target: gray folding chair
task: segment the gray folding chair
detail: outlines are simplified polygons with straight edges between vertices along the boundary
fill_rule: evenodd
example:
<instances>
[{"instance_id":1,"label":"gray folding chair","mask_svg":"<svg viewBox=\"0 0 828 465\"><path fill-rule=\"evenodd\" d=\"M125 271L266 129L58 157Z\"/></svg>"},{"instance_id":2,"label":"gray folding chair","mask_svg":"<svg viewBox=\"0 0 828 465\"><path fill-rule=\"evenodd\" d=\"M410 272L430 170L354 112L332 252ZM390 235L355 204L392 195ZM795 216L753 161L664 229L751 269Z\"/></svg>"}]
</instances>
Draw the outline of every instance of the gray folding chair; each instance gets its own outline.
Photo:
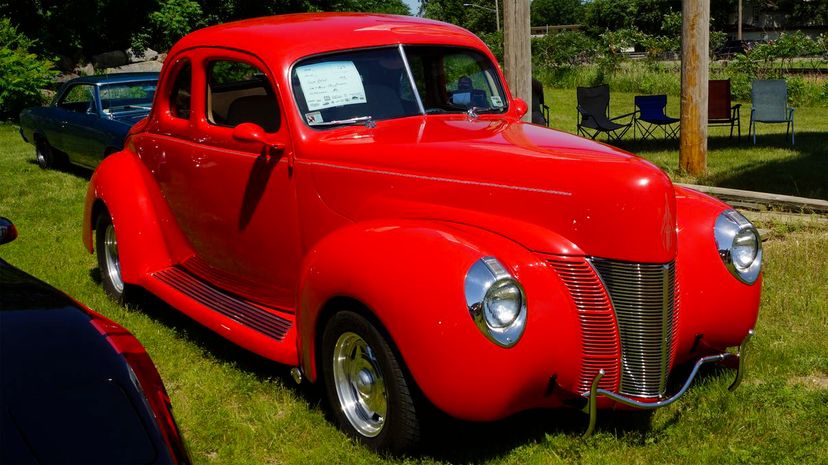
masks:
<instances>
[{"instance_id":1,"label":"gray folding chair","mask_svg":"<svg viewBox=\"0 0 828 465\"><path fill-rule=\"evenodd\" d=\"M794 123L794 109L787 106L787 85L785 80L753 80L752 85L752 107L749 132L752 133L754 146L756 142L756 123L787 123L786 136L790 133L792 146L795 142Z\"/></svg>"}]
</instances>

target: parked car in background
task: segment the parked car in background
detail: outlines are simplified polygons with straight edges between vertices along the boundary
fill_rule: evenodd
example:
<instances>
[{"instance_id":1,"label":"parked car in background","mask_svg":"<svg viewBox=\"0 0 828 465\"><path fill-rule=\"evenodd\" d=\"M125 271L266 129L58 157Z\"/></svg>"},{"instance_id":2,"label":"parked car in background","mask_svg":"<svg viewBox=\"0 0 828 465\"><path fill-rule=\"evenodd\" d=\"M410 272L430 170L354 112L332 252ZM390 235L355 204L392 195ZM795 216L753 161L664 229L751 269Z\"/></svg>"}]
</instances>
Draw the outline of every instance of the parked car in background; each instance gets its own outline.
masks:
<instances>
[{"instance_id":1,"label":"parked car in background","mask_svg":"<svg viewBox=\"0 0 828 465\"><path fill-rule=\"evenodd\" d=\"M158 73L147 72L89 76L73 79L62 86L49 106L27 108L20 114L20 133L24 140L35 145L37 164L45 169L68 162L94 169L105 156L122 149L125 137L131 126L149 113L157 85Z\"/></svg>"},{"instance_id":2,"label":"parked car in background","mask_svg":"<svg viewBox=\"0 0 828 465\"><path fill-rule=\"evenodd\" d=\"M142 345L123 327L87 308L53 287L0 260L0 464L70 463L97 464L187 464L189 459L171 411L170 402L159 374ZM17 234L14 226L7 218L0 218L0 245L14 240Z\"/></svg>"},{"instance_id":3,"label":"parked car in background","mask_svg":"<svg viewBox=\"0 0 828 465\"><path fill-rule=\"evenodd\" d=\"M89 252L96 252L106 293L121 302L139 285L224 337L264 357L292 366L295 379L322 383L336 421L345 432L374 448L401 451L415 445L420 437L422 401L464 420L489 421L532 408L586 407L593 426L599 409L654 409L674 402L685 392L702 364L739 360L738 351L756 324L760 294L762 252L757 231L743 216L712 197L674 185L663 171L640 157L603 144L521 121L529 106L511 94L494 57L481 40L462 28L421 18L356 14L307 14L255 19L211 27L187 35L170 50L150 116L131 130L126 148L104 160L92 176L86 198L83 239ZM691 365L681 390L669 391L667 380L681 365Z\"/></svg>"}]
</instances>

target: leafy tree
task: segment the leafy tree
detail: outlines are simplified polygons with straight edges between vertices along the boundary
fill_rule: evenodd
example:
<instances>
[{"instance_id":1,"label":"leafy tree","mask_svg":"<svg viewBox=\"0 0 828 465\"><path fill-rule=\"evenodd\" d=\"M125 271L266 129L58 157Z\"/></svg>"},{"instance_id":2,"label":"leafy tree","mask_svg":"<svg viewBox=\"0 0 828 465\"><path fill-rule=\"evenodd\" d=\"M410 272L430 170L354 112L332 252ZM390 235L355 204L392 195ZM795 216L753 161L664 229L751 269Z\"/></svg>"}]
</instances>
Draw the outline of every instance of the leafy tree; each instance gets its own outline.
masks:
<instances>
[{"instance_id":1,"label":"leafy tree","mask_svg":"<svg viewBox=\"0 0 828 465\"><path fill-rule=\"evenodd\" d=\"M442 21L457 25L476 33L496 32L495 0L430 0L424 3L423 9L425 17ZM502 9L502 1L497 5Z\"/></svg>"},{"instance_id":2,"label":"leafy tree","mask_svg":"<svg viewBox=\"0 0 828 465\"><path fill-rule=\"evenodd\" d=\"M535 26L574 24L580 22L583 6L580 0L533 0L530 7L531 15L531 24Z\"/></svg>"},{"instance_id":3,"label":"leafy tree","mask_svg":"<svg viewBox=\"0 0 828 465\"><path fill-rule=\"evenodd\" d=\"M673 11L681 11L681 2L677 0L592 0L586 4L584 10L583 23L590 34L597 36L607 31L635 28L649 34L659 34L664 16Z\"/></svg>"},{"instance_id":4,"label":"leafy tree","mask_svg":"<svg viewBox=\"0 0 828 465\"><path fill-rule=\"evenodd\" d=\"M56 74L50 61L39 57L31 51L36 48L36 42L17 30L8 18L1 18L0 23L0 118L16 117L24 107L42 104L43 99L40 89L47 86Z\"/></svg>"}]
</instances>

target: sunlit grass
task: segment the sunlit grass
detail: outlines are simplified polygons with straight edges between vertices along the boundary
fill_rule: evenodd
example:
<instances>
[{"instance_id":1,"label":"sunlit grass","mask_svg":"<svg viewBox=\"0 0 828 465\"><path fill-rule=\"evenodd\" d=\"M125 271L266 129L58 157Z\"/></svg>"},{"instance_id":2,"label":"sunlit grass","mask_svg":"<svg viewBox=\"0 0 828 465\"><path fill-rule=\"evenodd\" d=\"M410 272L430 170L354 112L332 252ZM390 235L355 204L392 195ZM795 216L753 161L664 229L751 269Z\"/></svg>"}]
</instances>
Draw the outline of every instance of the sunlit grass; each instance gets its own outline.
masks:
<instances>
[{"instance_id":1,"label":"sunlit grass","mask_svg":"<svg viewBox=\"0 0 828 465\"><path fill-rule=\"evenodd\" d=\"M502 464L737 463L828 463L828 344L825 339L828 328L828 224L818 218L785 222L770 214L747 214L773 233L765 246L767 268L760 316L743 386L733 394L726 391L733 372L709 375L680 401L656 413L652 429L640 431L602 417L595 436L582 440L583 418L574 412L535 412L493 425L438 424L433 427L434 443L418 457L392 460L380 457L351 442L327 420L315 389L294 387L285 367L263 360L230 344L156 300L146 299L141 308L121 308L108 300L96 282L96 260L82 248L80 229L88 172L43 171L33 164L33 147L22 142L14 127L0 124L0 215L12 218L21 231L18 241L0 247L0 257L60 288L87 305L126 326L142 341L158 366L172 398L175 412L196 464L481 463ZM803 156L788 153L781 143L778 152L744 145L737 149L724 172L740 171L739 157L760 160ZM574 132L574 107L569 99L564 112L563 94L552 92L556 126ZM666 165L678 163L666 150L661 161ZM627 97L613 98L623 110ZM726 158L719 151L712 160ZM711 160L711 171L720 170Z\"/></svg>"}]
</instances>

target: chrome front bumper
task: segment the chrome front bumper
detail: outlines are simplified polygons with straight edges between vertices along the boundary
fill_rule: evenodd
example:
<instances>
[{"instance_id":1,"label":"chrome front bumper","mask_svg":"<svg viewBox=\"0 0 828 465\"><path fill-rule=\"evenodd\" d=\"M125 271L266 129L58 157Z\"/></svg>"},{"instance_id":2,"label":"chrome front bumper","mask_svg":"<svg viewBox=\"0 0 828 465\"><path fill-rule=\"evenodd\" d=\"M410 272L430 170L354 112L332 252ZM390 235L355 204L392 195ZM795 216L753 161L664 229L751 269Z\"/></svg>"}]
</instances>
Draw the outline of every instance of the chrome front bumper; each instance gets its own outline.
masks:
<instances>
[{"instance_id":1,"label":"chrome front bumper","mask_svg":"<svg viewBox=\"0 0 828 465\"><path fill-rule=\"evenodd\" d=\"M735 379L729 387L730 392L735 390L741 382L743 374L743 364L746 346L754 334L755 330L751 329L741 344L737 347L735 352L725 352L715 355L703 357L696 361L689 376L679 391L670 397L654 402L644 402L607 390L598 388L599 382L605 373L602 368L593 379L590 390L582 395L587 399L587 404L584 410L589 416L589 425L583 436L590 436L594 431L597 419L597 396L602 396L622 404L641 409L654 409L670 405L681 397L689 388L697 374L700 367L705 364L721 362L728 359L735 358L737 363Z\"/></svg>"}]
</instances>

